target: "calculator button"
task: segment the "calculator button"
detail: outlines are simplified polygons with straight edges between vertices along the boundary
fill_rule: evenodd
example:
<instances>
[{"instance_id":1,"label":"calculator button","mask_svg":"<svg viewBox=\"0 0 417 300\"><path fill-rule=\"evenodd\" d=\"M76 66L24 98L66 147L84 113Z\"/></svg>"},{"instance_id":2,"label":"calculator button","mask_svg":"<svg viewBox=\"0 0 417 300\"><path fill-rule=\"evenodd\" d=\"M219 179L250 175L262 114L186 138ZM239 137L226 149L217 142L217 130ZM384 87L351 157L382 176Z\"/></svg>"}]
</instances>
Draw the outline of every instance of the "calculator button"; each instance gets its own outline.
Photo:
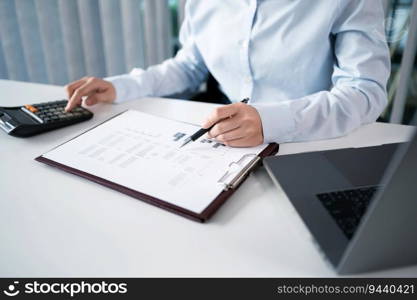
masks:
<instances>
[{"instance_id":1,"label":"calculator button","mask_svg":"<svg viewBox=\"0 0 417 300\"><path fill-rule=\"evenodd\" d=\"M37 112L38 110L38 109L31 105L24 105L25 108L33 113Z\"/></svg>"},{"instance_id":2,"label":"calculator button","mask_svg":"<svg viewBox=\"0 0 417 300\"><path fill-rule=\"evenodd\" d=\"M26 114L30 116L34 119L38 121L39 123L43 123L43 120L38 116L30 110L25 106L24 106L20 108L22 109L21 110L25 112Z\"/></svg>"},{"instance_id":3,"label":"calculator button","mask_svg":"<svg viewBox=\"0 0 417 300\"><path fill-rule=\"evenodd\" d=\"M92 117L92 113L86 109L80 106L76 107L70 112L65 112L65 108L69 100L58 100L51 102L45 102L28 105L22 105L21 109L24 113L28 115L40 123L45 123L45 130L55 124L57 125L53 127L61 127L66 125L75 123L83 121Z\"/></svg>"}]
</instances>

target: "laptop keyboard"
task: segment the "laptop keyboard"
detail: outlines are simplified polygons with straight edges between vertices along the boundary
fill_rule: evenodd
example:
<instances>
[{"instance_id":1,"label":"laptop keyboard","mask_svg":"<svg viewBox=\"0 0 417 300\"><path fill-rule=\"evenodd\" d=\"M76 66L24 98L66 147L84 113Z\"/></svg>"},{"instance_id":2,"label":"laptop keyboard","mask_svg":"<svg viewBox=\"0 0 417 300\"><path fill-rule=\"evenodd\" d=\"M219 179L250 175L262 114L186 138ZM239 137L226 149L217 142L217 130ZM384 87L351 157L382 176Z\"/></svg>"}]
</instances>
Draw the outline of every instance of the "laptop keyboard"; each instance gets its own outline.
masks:
<instances>
[{"instance_id":1,"label":"laptop keyboard","mask_svg":"<svg viewBox=\"0 0 417 300\"><path fill-rule=\"evenodd\" d=\"M368 206L371 200L378 188L376 185L371 187L366 187L355 189L325 193L317 194L318 198L324 206L330 213L349 240L352 238L361 219L365 213Z\"/></svg>"}]
</instances>

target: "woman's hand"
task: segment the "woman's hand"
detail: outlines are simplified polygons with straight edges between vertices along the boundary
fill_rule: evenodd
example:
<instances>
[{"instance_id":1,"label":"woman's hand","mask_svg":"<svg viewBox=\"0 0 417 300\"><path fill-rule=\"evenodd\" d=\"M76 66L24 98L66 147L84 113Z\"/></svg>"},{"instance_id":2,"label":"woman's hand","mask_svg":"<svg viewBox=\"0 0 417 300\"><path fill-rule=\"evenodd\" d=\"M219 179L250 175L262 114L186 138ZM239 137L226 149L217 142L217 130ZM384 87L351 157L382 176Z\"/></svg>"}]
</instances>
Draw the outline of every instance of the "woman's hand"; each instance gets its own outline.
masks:
<instances>
[{"instance_id":1,"label":"woman's hand","mask_svg":"<svg viewBox=\"0 0 417 300\"><path fill-rule=\"evenodd\" d=\"M65 86L67 92L69 101L65 109L66 113L70 111L76 106L81 105L83 97L87 97L85 101L86 105L93 105L99 102L105 102L109 103L114 101L116 97L116 91L112 83L99 78L91 77L85 77L81 79L73 82Z\"/></svg>"},{"instance_id":2,"label":"woman's hand","mask_svg":"<svg viewBox=\"0 0 417 300\"><path fill-rule=\"evenodd\" d=\"M225 106L216 108L210 115L206 121L202 126L204 128L208 128L214 124L216 124L208 133L209 138L214 138L220 142L224 143L226 145L234 147L250 147L257 146L263 143L263 130L260 116L257 110L251 106L240 102Z\"/></svg>"}]
</instances>

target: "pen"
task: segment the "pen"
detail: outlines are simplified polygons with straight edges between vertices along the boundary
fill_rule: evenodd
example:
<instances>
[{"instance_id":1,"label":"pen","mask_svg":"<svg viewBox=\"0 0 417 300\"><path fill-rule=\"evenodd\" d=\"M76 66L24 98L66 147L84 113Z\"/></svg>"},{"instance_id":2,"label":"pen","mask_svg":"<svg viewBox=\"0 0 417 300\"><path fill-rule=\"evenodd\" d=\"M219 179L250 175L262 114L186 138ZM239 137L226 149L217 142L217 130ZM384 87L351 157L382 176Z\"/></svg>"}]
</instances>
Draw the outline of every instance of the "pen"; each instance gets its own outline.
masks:
<instances>
[{"instance_id":1,"label":"pen","mask_svg":"<svg viewBox=\"0 0 417 300\"><path fill-rule=\"evenodd\" d=\"M213 128L216 124L215 124L210 127L205 129L206 128L202 128L200 129L185 140L183 144L179 147L181 148L188 144L188 143L196 141L198 139ZM248 103L249 99L250 98L246 98L242 100L241 103Z\"/></svg>"}]
</instances>

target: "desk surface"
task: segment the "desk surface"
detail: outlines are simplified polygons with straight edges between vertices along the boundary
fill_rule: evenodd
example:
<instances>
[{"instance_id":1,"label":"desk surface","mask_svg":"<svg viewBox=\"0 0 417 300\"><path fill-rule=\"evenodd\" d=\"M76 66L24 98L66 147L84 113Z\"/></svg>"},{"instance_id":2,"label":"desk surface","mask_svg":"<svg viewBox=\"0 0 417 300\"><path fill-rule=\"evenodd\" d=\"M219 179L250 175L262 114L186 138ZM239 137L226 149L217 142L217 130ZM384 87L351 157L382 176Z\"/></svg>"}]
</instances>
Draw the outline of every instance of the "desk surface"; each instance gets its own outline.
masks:
<instances>
[{"instance_id":1,"label":"desk surface","mask_svg":"<svg viewBox=\"0 0 417 300\"><path fill-rule=\"evenodd\" d=\"M90 108L96 114L91 121L23 140L0 133L0 237L0 277L107 276L226 276L285 277L336 276L335 272L319 251L308 231L281 189L275 187L263 168L251 175L248 179L207 224L196 223L94 183L36 162L34 158L86 129L127 108L133 108L157 115L199 124L215 105L168 99L142 99L120 105L102 104ZM364 127L343 138L317 142L285 144L281 146L280 155L308 151L372 145L405 141L412 134L412 127L406 126L376 123ZM65 98L63 87L0 80L1 106L40 102ZM417 276L417 266L368 274L372 276Z\"/></svg>"}]
</instances>

